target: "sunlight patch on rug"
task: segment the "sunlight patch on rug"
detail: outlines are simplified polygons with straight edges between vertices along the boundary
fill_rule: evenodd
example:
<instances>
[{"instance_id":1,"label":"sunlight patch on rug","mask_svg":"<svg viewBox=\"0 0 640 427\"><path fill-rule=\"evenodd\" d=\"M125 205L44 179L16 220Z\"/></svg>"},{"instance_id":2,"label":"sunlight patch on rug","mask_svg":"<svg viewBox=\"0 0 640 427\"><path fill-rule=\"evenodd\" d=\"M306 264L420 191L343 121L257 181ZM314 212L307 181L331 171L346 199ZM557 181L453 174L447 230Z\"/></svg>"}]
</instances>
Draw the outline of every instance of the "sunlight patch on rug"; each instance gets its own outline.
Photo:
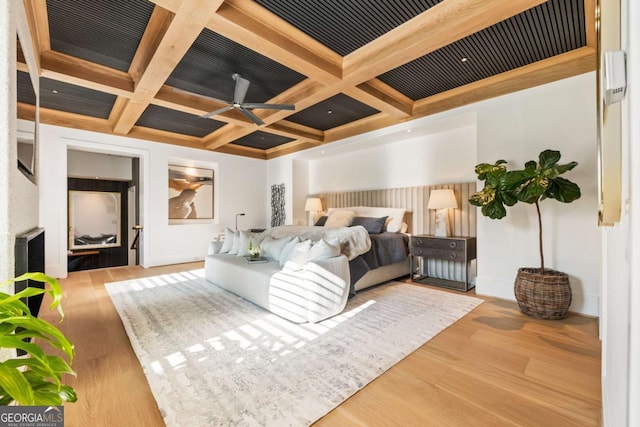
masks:
<instances>
[{"instance_id":1,"label":"sunlight patch on rug","mask_svg":"<svg viewBox=\"0 0 640 427\"><path fill-rule=\"evenodd\" d=\"M479 305L482 300L464 295L453 294L397 282L362 291L349 301L343 313L316 324L294 324L216 286L205 279L203 270L189 271L106 284L106 288L120 316L167 426L193 425L298 426L310 425L416 349Z\"/></svg>"}]
</instances>

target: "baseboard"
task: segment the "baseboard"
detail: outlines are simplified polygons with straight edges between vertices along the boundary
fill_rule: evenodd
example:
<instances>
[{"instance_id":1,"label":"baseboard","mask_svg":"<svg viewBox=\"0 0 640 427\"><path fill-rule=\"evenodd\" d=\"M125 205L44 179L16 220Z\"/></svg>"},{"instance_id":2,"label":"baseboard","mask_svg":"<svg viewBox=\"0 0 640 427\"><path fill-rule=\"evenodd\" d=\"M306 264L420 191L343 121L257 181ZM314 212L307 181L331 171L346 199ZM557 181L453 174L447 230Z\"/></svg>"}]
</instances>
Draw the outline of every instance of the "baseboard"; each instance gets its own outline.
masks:
<instances>
[{"instance_id":1,"label":"baseboard","mask_svg":"<svg viewBox=\"0 0 640 427\"><path fill-rule=\"evenodd\" d=\"M146 261L141 265L145 268L185 263L201 261L205 260L204 259L204 255L199 255L197 256L183 256L175 257L177 256L154 258Z\"/></svg>"},{"instance_id":2,"label":"baseboard","mask_svg":"<svg viewBox=\"0 0 640 427\"><path fill-rule=\"evenodd\" d=\"M495 278L483 277L476 277L476 294L508 300L515 301L514 288L514 284L513 280L507 280ZM599 311L600 303L598 295L592 295L572 290L572 303L568 311L595 317L599 317Z\"/></svg>"}]
</instances>

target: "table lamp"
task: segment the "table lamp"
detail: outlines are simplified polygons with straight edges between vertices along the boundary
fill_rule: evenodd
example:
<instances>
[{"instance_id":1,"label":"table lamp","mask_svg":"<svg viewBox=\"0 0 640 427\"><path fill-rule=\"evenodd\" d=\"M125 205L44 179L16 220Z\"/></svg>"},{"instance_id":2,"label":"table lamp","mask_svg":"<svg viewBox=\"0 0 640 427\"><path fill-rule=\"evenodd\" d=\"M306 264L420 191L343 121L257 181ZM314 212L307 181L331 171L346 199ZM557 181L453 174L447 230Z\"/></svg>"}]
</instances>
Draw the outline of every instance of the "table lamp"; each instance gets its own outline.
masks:
<instances>
[{"instance_id":1,"label":"table lamp","mask_svg":"<svg viewBox=\"0 0 640 427\"><path fill-rule=\"evenodd\" d=\"M317 219L317 213L322 211L322 207L321 198L309 197L306 200L304 210L309 212L309 225L314 225Z\"/></svg>"},{"instance_id":2,"label":"table lamp","mask_svg":"<svg viewBox=\"0 0 640 427\"><path fill-rule=\"evenodd\" d=\"M435 231L435 236L440 237L447 237L450 235L450 231L448 213L448 209L454 208L458 207L454 192L452 189L436 189L431 191L427 208L436 210Z\"/></svg>"}]
</instances>

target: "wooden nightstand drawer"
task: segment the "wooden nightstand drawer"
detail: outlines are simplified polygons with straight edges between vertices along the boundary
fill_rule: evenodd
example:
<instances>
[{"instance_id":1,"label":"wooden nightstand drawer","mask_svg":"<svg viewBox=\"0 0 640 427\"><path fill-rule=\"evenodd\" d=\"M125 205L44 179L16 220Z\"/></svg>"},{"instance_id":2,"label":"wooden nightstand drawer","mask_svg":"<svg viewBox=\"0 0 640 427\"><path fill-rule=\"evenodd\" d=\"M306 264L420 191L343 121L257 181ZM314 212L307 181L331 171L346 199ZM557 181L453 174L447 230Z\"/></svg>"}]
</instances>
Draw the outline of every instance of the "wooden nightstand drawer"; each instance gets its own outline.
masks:
<instances>
[{"instance_id":1,"label":"wooden nightstand drawer","mask_svg":"<svg viewBox=\"0 0 640 427\"><path fill-rule=\"evenodd\" d=\"M417 236L412 239L412 247L417 248L423 247L432 249L437 250L453 250L464 251L466 244L466 240L459 239L439 238L430 238Z\"/></svg>"},{"instance_id":2,"label":"wooden nightstand drawer","mask_svg":"<svg viewBox=\"0 0 640 427\"><path fill-rule=\"evenodd\" d=\"M454 260L465 260L465 253L464 249L460 250L453 250L430 248L416 247L412 247L411 255L417 256L437 259Z\"/></svg>"}]
</instances>

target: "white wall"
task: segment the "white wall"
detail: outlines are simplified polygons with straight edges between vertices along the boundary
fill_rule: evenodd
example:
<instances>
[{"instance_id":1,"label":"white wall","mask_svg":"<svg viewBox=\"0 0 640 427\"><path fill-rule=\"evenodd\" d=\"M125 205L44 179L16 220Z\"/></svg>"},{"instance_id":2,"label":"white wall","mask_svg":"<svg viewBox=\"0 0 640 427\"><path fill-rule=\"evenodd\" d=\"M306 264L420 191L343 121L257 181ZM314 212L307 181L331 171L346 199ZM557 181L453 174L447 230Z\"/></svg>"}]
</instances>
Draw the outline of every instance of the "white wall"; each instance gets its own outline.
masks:
<instances>
[{"instance_id":1,"label":"white wall","mask_svg":"<svg viewBox=\"0 0 640 427\"><path fill-rule=\"evenodd\" d=\"M580 164L564 176L580 185L583 197L569 205L550 200L541 202L544 236L545 266L569 273L574 298L569 310L598 316L599 306L601 240L597 224L597 172L595 89L595 73L589 73L475 104L478 115L478 162L492 163L499 159L506 159L511 167L521 168L526 161L534 159L545 149L556 149L562 152L561 163L576 161ZM507 218L500 220L492 220L478 214L478 275L476 285L476 293L513 299L513 283L518 267L539 267L537 217L533 206L518 204L508 210Z\"/></svg>"},{"instance_id":2,"label":"white wall","mask_svg":"<svg viewBox=\"0 0 640 427\"><path fill-rule=\"evenodd\" d=\"M240 218L239 228L255 228L266 227L268 220L266 214L267 196L264 186L266 178L266 163L260 160L187 148L183 147L54 126L42 125L40 151L42 177L40 199L40 213L41 225L47 230L46 255L47 273L59 277L65 277L67 272L67 196L66 192L67 166L67 149L75 149L139 157L141 166L141 221L144 228L142 235L142 265L148 267L204 259L208 242L221 233L225 226L234 227L236 213L245 212L246 216ZM214 167L217 196L216 210L219 217L214 220L197 220L190 224L168 225L168 164L180 158L185 165Z\"/></svg>"},{"instance_id":3,"label":"white wall","mask_svg":"<svg viewBox=\"0 0 640 427\"><path fill-rule=\"evenodd\" d=\"M308 161L308 175L305 168L294 169L293 181L307 184L309 193L414 186L475 180L474 166L481 162L492 162L503 158L515 167L522 167L525 161L536 158L546 148L561 150L564 162L577 161L580 165L566 176L581 186L582 198L568 206L551 200L542 203L546 267L564 271L570 275L573 292L572 311L598 316L600 281L601 236L597 226L595 86L595 73L583 75L459 108L293 155L270 161L270 175L275 176L291 169L291 163ZM478 272L476 293L514 300L513 284L518 267L538 266L537 221L533 207L520 204L510 209L507 218L499 221L488 219L478 214ZM293 202L294 207L303 202L300 193Z\"/></svg>"},{"instance_id":4,"label":"white wall","mask_svg":"<svg viewBox=\"0 0 640 427\"><path fill-rule=\"evenodd\" d=\"M67 171L69 177L78 178L113 180L128 181L132 180L132 161L130 157L119 156L115 155L74 150L69 150L67 154Z\"/></svg>"},{"instance_id":5,"label":"white wall","mask_svg":"<svg viewBox=\"0 0 640 427\"><path fill-rule=\"evenodd\" d=\"M475 125L468 125L421 135L394 143L370 144L355 151L336 155L327 150L322 158L309 162L309 192L313 193L420 186L424 185L474 181L476 177L473 171L476 163L476 134Z\"/></svg>"}]
</instances>

